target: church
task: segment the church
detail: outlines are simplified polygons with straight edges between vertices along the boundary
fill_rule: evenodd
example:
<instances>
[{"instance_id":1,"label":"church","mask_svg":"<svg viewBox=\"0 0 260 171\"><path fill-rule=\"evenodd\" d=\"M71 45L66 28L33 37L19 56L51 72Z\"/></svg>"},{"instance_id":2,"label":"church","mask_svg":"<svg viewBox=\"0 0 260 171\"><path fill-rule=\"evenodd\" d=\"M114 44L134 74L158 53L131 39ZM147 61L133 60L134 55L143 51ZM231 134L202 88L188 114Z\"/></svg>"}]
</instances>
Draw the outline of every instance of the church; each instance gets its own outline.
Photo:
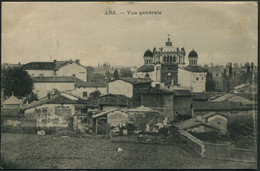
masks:
<instances>
[{"instance_id":1,"label":"church","mask_svg":"<svg viewBox=\"0 0 260 171\"><path fill-rule=\"evenodd\" d=\"M198 54L193 50L188 54L189 65L185 67L185 59L186 53L184 48L179 49L178 47L174 47L170 39L170 35L168 35L168 39L165 43L165 46L157 49L153 47L153 51L148 49L144 54L143 59L145 64L140 67L137 70L133 75L134 78L143 78L148 77L153 80L152 85L153 87L157 86L164 87L182 87L190 90L193 92L204 92L206 84L206 72L204 69L197 65L198 58ZM199 77L199 80L196 78Z\"/></svg>"}]
</instances>

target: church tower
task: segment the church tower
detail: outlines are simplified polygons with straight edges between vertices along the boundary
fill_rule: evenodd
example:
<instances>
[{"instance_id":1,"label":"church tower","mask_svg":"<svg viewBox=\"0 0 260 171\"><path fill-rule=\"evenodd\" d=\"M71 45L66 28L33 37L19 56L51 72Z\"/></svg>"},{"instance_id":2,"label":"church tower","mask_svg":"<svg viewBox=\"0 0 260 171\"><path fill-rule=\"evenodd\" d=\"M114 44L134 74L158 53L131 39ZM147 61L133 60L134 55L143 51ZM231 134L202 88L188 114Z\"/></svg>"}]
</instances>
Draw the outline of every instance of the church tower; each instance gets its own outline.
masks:
<instances>
[{"instance_id":1,"label":"church tower","mask_svg":"<svg viewBox=\"0 0 260 171\"><path fill-rule=\"evenodd\" d=\"M192 66L197 66L198 56L197 52L193 49L189 54L188 57L189 61L189 65Z\"/></svg>"}]
</instances>

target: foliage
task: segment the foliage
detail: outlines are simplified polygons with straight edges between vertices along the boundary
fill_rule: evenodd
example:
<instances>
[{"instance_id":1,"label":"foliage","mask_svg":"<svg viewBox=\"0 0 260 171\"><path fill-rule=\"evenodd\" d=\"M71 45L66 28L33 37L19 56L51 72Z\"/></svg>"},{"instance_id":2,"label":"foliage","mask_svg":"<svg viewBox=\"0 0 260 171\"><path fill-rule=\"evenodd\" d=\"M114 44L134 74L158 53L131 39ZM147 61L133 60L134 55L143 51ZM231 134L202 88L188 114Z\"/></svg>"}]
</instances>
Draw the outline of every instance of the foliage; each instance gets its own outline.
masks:
<instances>
[{"instance_id":1,"label":"foliage","mask_svg":"<svg viewBox=\"0 0 260 171\"><path fill-rule=\"evenodd\" d=\"M38 101L38 97L37 94L31 93L28 95L28 97L24 103L28 103L26 102L31 103L35 101Z\"/></svg>"},{"instance_id":2,"label":"foliage","mask_svg":"<svg viewBox=\"0 0 260 171\"><path fill-rule=\"evenodd\" d=\"M209 91L215 91L216 89L216 85L214 80L212 76L212 73L210 72L206 69L207 70L206 83L206 89L207 93Z\"/></svg>"},{"instance_id":3,"label":"foliage","mask_svg":"<svg viewBox=\"0 0 260 171\"><path fill-rule=\"evenodd\" d=\"M90 98L96 98L100 96L101 94L99 90L95 90L94 92L90 93Z\"/></svg>"},{"instance_id":4,"label":"foliage","mask_svg":"<svg viewBox=\"0 0 260 171\"><path fill-rule=\"evenodd\" d=\"M5 90L5 95L10 96L12 95L12 92L14 92L14 95L19 97L23 97L28 95L31 93L32 93L33 88L33 84L32 80L29 75L24 69L20 68L9 68L7 69L2 69L1 72L1 88L4 88Z\"/></svg>"},{"instance_id":5,"label":"foliage","mask_svg":"<svg viewBox=\"0 0 260 171\"><path fill-rule=\"evenodd\" d=\"M246 113L244 114L230 115L228 119L228 124L227 128L231 139L236 139L238 137L250 135L252 135L254 131L253 124L254 126L253 116Z\"/></svg>"},{"instance_id":6,"label":"foliage","mask_svg":"<svg viewBox=\"0 0 260 171\"><path fill-rule=\"evenodd\" d=\"M117 68L114 72L114 78L117 79L118 79L119 74L118 76L118 72Z\"/></svg>"},{"instance_id":7,"label":"foliage","mask_svg":"<svg viewBox=\"0 0 260 171\"><path fill-rule=\"evenodd\" d=\"M133 75L133 73L130 68L121 68L120 70L120 74L118 74L122 77L132 77Z\"/></svg>"}]
</instances>

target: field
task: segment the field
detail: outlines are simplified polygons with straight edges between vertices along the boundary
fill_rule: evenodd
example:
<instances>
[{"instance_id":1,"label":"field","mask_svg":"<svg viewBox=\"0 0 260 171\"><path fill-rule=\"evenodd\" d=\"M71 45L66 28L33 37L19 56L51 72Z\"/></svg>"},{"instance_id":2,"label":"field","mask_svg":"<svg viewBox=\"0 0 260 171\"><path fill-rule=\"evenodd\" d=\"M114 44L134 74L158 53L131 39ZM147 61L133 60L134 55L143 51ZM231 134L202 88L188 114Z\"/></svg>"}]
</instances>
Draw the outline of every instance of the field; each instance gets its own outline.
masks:
<instances>
[{"instance_id":1,"label":"field","mask_svg":"<svg viewBox=\"0 0 260 171\"><path fill-rule=\"evenodd\" d=\"M1 147L2 167L8 169L117 169L197 169L248 169L252 169L256 168L256 163L251 163L227 161L203 159L191 156L190 154L175 146L166 145L142 144L118 143L114 143L110 140L102 137L79 138L61 137L57 137L50 135L41 136L26 134L13 134L1 133ZM119 146L124 151L118 152L118 151Z\"/></svg>"}]
</instances>

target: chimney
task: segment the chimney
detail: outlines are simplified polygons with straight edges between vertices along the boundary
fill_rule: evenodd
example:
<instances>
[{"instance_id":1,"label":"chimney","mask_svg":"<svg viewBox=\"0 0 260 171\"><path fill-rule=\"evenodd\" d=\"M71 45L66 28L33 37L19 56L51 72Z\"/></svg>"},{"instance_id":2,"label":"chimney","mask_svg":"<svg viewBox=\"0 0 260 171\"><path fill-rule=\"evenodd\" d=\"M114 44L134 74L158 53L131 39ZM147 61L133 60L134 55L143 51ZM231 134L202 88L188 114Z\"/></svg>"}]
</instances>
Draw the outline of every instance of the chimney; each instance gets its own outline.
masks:
<instances>
[{"instance_id":1,"label":"chimney","mask_svg":"<svg viewBox=\"0 0 260 171\"><path fill-rule=\"evenodd\" d=\"M76 59L75 61L78 65L80 62L80 60Z\"/></svg>"}]
</instances>

